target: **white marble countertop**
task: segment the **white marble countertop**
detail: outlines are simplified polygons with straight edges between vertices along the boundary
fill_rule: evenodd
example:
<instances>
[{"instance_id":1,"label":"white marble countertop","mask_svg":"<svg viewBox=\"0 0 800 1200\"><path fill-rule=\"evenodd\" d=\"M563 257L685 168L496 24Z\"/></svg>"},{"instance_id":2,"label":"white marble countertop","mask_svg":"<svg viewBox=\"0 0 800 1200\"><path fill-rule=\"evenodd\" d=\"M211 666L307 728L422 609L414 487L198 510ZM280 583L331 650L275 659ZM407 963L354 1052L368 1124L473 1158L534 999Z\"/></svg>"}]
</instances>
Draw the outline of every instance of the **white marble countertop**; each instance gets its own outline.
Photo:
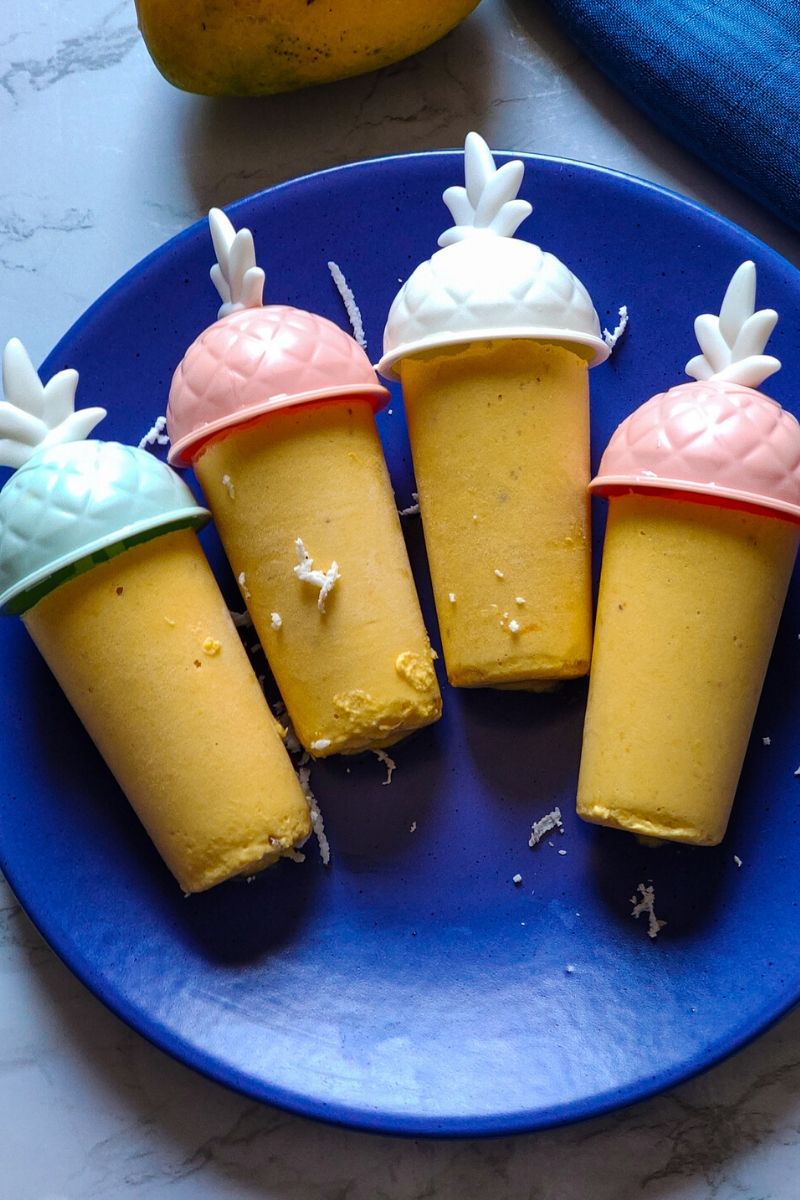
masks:
<instances>
[{"instance_id":1,"label":"white marble countertop","mask_svg":"<svg viewBox=\"0 0 800 1200\"><path fill-rule=\"evenodd\" d=\"M533 0L488 0L454 33L424 54L382 72L308 92L256 101L209 101L174 91L155 71L137 33L132 0L5 0L0 11L0 336L19 335L39 362L90 302L143 255L217 204L321 167L390 153L458 146L468 128L479 128L494 147L537 151L616 167L687 193L743 225L800 266L800 238L666 139L586 62ZM42 941L0 879L0 1194L10 1200L71 1200L172 1197L196 1200L316 1200L411 1200L479 1197L486 1200L788 1200L797 1196L800 1173L800 1011L731 1060L670 1093L609 1117L546 1133L485 1142L396 1140L326 1127L243 1100L171 1060L118 1021L73 978Z\"/></svg>"}]
</instances>

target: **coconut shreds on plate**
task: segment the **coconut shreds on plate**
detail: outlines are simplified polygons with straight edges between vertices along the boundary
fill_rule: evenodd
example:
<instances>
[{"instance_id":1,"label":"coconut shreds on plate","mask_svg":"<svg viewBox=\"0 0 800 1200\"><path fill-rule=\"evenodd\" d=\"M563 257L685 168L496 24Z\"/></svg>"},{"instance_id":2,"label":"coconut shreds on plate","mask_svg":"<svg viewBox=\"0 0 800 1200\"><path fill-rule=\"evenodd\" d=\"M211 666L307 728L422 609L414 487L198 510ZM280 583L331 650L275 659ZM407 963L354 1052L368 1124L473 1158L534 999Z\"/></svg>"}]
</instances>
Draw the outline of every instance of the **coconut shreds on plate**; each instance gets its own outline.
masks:
<instances>
[{"instance_id":1,"label":"coconut shreds on plate","mask_svg":"<svg viewBox=\"0 0 800 1200\"><path fill-rule=\"evenodd\" d=\"M399 514L401 517L405 516L416 515L420 513L420 509L417 492L411 492L413 503L405 508L398 510Z\"/></svg>"},{"instance_id":2,"label":"coconut shreds on plate","mask_svg":"<svg viewBox=\"0 0 800 1200\"><path fill-rule=\"evenodd\" d=\"M310 787L310 771L308 767L300 766L297 773L300 784L308 803L313 832L317 839L321 858L324 865L329 865L331 856L329 843L324 828L324 821L313 792Z\"/></svg>"},{"instance_id":3,"label":"coconut shreds on plate","mask_svg":"<svg viewBox=\"0 0 800 1200\"><path fill-rule=\"evenodd\" d=\"M656 939L660 930L668 923L657 918L655 912L655 894L653 886L640 883L637 888L637 892L641 895L641 899L637 899L636 893L630 898L630 902L633 906L630 916L637 918L645 912L648 917L648 936L652 939Z\"/></svg>"},{"instance_id":4,"label":"coconut shreds on plate","mask_svg":"<svg viewBox=\"0 0 800 1200\"><path fill-rule=\"evenodd\" d=\"M335 285L341 297L357 343L365 350L367 345L363 325L363 320L352 290L348 284L343 272L336 262L329 261L327 265Z\"/></svg>"},{"instance_id":5,"label":"coconut shreds on plate","mask_svg":"<svg viewBox=\"0 0 800 1200\"><path fill-rule=\"evenodd\" d=\"M234 610L229 610L234 625L238 628L245 628L252 627L253 623L249 611L238 612Z\"/></svg>"},{"instance_id":6,"label":"coconut shreds on plate","mask_svg":"<svg viewBox=\"0 0 800 1200\"><path fill-rule=\"evenodd\" d=\"M170 439L165 431L166 427L166 416L161 415L157 418L153 425L138 443L138 449L145 449L154 445L169 445Z\"/></svg>"},{"instance_id":7,"label":"coconut shreds on plate","mask_svg":"<svg viewBox=\"0 0 800 1200\"><path fill-rule=\"evenodd\" d=\"M382 781L384 785L388 785L392 782L392 777L397 765L395 761L382 749L377 749L372 751L376 757L387 769L387 777Z\"/></svg>"},{"instance_id":8,"label":"coconut shreds on plate","mask_svg":"<svg viewBox=\"0 0 800 1200\"><path fill-rule=\"evenodd\" d=\"M628 323L629 318L627 306L623 305L618 309L619 317L619 321L613 331L603 330L603 339L610 350L614 349L618 341L625 331Z\"/></svg>"},{"instance_id":9,"label":"coconut shreds on plate","mask_svg":"<svg viewBox=\"0 0 800 1200\"><path fill-rule=\"evenodd\" d=\"M553 810L540 819L533 823L528 844L532 848L536 846L548 832L557 828L561 834L565 833L561 817L560 807L556 806Z\"/></svg>"}]
</instances>

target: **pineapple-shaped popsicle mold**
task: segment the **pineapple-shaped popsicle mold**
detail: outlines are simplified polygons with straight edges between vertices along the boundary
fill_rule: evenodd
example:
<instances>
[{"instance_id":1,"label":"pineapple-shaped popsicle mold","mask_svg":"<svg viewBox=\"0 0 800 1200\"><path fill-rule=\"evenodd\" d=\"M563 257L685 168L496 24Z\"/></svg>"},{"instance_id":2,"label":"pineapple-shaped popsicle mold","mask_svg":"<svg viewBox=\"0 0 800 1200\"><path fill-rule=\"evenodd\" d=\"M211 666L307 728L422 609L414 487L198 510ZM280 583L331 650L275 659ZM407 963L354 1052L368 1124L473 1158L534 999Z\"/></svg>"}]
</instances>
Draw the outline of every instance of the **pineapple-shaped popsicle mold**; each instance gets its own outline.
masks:
<instances>
[{"instance_id":1,"label":"pineapple-shaped popsicle mold","mask_svg":"<svg viewBox=\"0 0 800 1200\"><path fill-rule=\"evenodd\" d=\"M73 410L77 372L62 371L43 386L19 341L6 347L3 365L5 399L0 406L0 462L17 468L0 493L0 607L18 613L170 869L186 892L205 889L235 874L251 874L293 850L311 832L308 807L275 724L194 531L210 517L172 469L145 451L113 442L81 440L106 413L101 409Z\"/></svg>"},{"instance_id":2,"label":"pineapple-shaped popsicle mold","mask_svg":"<svg viewBox=\"0 0 800 1200\"><path fill-rule=\"evenodd\" d=\"M132 544L173 528L202 526L210 517L208 511L198 505L186 484L172 471L146 451L117 443L82 440L107 413L101 407L74 411L77 371L62 370L43 386L20 341L11 339L3 354L3 385L6 398L0 405L0 463L17 468L0 493L0 609L10 613L23 611L53 587Z\"/></svg>"},{"instance_id":3,"label":"pineapple-shaped popsicle mold","mask_svg":"<svg viewBox=\"0 0 800 1200\"><path fill-rule=\"evenodd\" d=\"M384 406L389 394L380 384L364 351L353 338L328 319L287 305L263 305L264 272L256 263L252 232L246 228L235 231L225 213L213 208L208 218L217 260L210 274L222 300L217 321L199 335L179 364L170 391L167 420L171 440L170 463L183 466L193 461L209 439L263 415L290 406L346 397L367 399L375 410Z\"/></svg>"},{"instance_id":4,"label":"pineapple-shaped popsicle mold","mask_svg":"<svg viewBox=\"0 0 800 1200\"><path fill-rule=\"evenodd\" d=\"M193 465L205 493L230 562L301 744L315 757L384 747L440 716L441 700L391 487L373 416L388 398L361 346L348 334L323 317L287 306L262 304L263 273L256 263L252 235L247 229L235 232L226 215L214 208L208 218L218 261L210 274L223 301L218 320L196 338L174 374L167 411L172 463Z\"/></svg>"},{"instance_id":5,"label":"pineapple-shaped popsicle mold","mask_svg":"<svg viewBox=\"0 0 800 1200\"><path fill-rule=\"evenodd\" d=\"M588 366L609 356L592 302L582 283L553 255L513 235L532 207L518 196L524 164L512 160L497 168L487 144L475 132L465 142L465 186L448 188L443 198L455 222L439 239L441 249L415 269L394 300L384 330L384 353L377 369L402 383L421 511L448 676L453 685L550 688L560 680L587 674L591 649L591 576L588 498L589 464Z\"/></svg>"},{"instance_id":6,"label":"pineapple-shaped popsicle mold","mask_svg":"<svg viewBox=\"0 0 800 1200\"><path fill-rule=\"evenodd\" d=\"M456 223L439 236L440 250L414 270L391 305L384 332L384 353L377 370L388 378L398 378L398 362L424 351L487 339L529 339L570 344L592 364L604 361L611 351L601 335L599 321L587 289L563 262L537 245L515 238L516 229L533 211L529 202L517 198L525 167L515 159L496 169L490 149L480 135L471 131L465 140L465 186L449 187L442 197Z\"/></svg>"},{"instance_id":7,"label":"pineapple-shaped popsicle mold","mask_svg":"<svg viewBox=\"0 0 800 1200\"><path fill-rule=\"evenodd\" d=\"M695 323L701 351L685 368L695 379L653 397L623 421L610 440L591 488L610 500L578 794L578 813L586 819L648 836L706 845L717 844L724 835L796 552L800 522L800 425L794 416L756 389L781 363L763 352L778 315L772 310L755 311L755 265L747 261L736 270L717 316L704 314Z\"/></svg>"}]
</instances>

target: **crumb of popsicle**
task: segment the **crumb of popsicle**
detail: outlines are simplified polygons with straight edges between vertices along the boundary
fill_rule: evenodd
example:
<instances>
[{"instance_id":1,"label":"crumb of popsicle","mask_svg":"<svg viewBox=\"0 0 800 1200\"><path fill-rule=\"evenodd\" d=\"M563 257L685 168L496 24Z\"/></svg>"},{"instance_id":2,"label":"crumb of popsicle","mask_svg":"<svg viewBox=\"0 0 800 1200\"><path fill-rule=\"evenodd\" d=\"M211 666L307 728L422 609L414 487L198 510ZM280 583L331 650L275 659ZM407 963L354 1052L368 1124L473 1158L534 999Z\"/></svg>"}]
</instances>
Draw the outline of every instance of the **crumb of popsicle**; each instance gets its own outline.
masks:
<instances>
[{"instance_id":1,"label":"crumb of popsicle","mask_svg":"<svg viewBox=\"0 0 800 1200\"><path fill-rule=\"evenodd\" d=\"M413 651L405 651L398 655L395 661L395 669L398 675L411 685L414 689L420 692L425 692L435 687L435 674L430 656L425 656Z\"/></svg>"},{"instance_id":2,"label":"crumb of popsicle","mask_svg":"<svg viewBox=\"0 0 800 1200\"><path fill-rule=\"evenodd\" d=\"M441 713L441 699L432 667L428 661L431 684L430 688L414 689L418 693L406 699L394 699L387 703L386 699L377 698L362 689L354 689L333 695L333 726L327 731L332 743L326 750L316 752L322 756L337 753L353 754L368 750L385 749L415 730L436 720ZM417 678L424 678L424 671Z\"/></svg>"},{"instance_id":3,"label":"crumb of popsicle","mask_svg":"<svg viewBox=\"0 0 800 1200\"><path fill-rule=\"evenodd\" d=\"M221 642L218 640L209 636L204 639L202 646L203 652L207 655L211 657L217 656L221 650Z\"/></svg>"},{"instance_id":4,"label":"crumb of popsicle","mask_svg":"<svg viewBox=\"0 0 800 1200\"><path fill-rule=\"evenodd\" d=\"M221 481L223 486L226 489L231 500L235 500L235 486L229 474L225 473L222 477Z\"/></svg>"}]
</instances>

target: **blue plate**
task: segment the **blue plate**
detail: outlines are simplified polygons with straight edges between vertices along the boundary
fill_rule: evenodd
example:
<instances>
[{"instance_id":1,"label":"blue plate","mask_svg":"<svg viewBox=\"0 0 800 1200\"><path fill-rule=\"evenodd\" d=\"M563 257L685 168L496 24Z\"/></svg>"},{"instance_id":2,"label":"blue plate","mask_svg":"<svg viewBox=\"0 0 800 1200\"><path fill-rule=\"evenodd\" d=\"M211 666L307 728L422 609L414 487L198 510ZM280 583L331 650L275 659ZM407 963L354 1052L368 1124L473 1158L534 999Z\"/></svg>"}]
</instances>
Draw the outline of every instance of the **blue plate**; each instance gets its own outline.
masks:
<instances>
[{"instance_id":1,"label":"blue plate","mask_svg":"<svg viewBox=\"0 0 800 1200\"><path fill-rule=\"evenodd\" d=\"M533 1129L598 1114L676 1083L739 1047L787 1010L800 996L798 766L800 615L797 582L793 582L726 841L719 849L644 848L631 837L581 824L573 813L586 686L578 682L551 696L446 690L443 722L397 747L393 782L373 756L315 765L312 778L334 850L329 870L311 853L304 867L285 862L248 885L236 883L184 900L16 619L0 623L0 858L15 892L50 944L99 998L154 1043L206 1074L251 1096L304 1114L365 1129L412 1134L500 1134ZM771 349L787 363L769 389L786 407L796 408L800 337L800 281L795 269L743 231L683 198L617 173L529 156L523 191L535 210L520 232L563 258L587 286L606 326L626 303L631 326L609 363L592 372L594 465L618 421L654 392L679 381L694 349L694 314L716 310L734 266L748 256L759 264L759 301L782 312ZM349 327L325 264L338 261L361 305L372 358L379 357L382 326L399 281L432 252L448 219L440 193L462 175L462 155L435 153L358 164L294 181L236 204L233 220L251 225L267 275L267 300L311 308ZM163 410L170 377L187 344L215 317L208 231L198 224L138 265L74 326L43 366L45 377L67 364L81 370L80 404L108 406L102 436L137 442ZM399 394L379 418L400 508L410 503L413 478ZM634 889L652 879L665 928L655 943L630 913ZM404 522L428 625L436 642L436 625L418 517ZM530 824L558 804L566 830L529 849ZM212 530L205 544L233 607L239 599ZM604 516L602 501L594 509L598 539Z\"/></svg>"}]
</instances>

